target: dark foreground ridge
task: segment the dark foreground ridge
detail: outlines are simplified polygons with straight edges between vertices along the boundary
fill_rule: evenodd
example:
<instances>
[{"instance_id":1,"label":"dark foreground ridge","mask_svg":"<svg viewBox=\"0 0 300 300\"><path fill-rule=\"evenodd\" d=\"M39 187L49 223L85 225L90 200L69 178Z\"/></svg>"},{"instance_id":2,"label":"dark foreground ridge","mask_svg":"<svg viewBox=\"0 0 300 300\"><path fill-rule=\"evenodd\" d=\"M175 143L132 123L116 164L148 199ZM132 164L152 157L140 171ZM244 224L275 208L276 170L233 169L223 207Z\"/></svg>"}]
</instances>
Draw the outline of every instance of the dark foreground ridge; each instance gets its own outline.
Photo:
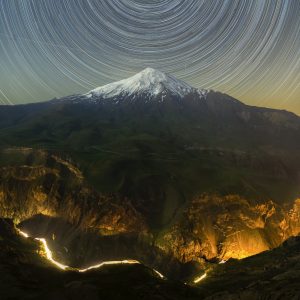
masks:
<instances>
[{"instance_id":1,"label":"dark foreground ridge","mask_svg":"<svg viewBox=\"0 0 300 300\"><path fill-rule=\"evenodd\" d=\"M11 220L7 219L0 219L0 272L1 276L0 289L0 299L61 299L65 300L88 299L181 299L254 299L297 299L300 295L300 288L298 283L300 278L300 266L299 262L300 250L300 237L291 238L278 248L241 260L230 260L225 264L214 265L207 273L207 277L194 287L187 286L181 283L159 278L149 269L141 265L131 265L105 266L104 268L83 273L72 271L62 271L56 268L38 254L40 245L32 239L24 239L17 233Z\"/></svg>"},{"instance_id":2,"label":"dark foreground ridge","mask_svg":"<svg viewBox=\"0 0 300 300\"><path fill-rule=\"evenodd\" d=\"M38 254L39 248L39 244L32 239L25 239L18 235L11 220L7 219L0 219L0 273L1 277L0 286L0 298L4 300L9 299L60 299L65 300L86 299L90 300L103 299L196 299L196 294L193 289L181 283L161 279L151 270L141 265L133 265L105 266L104 268L83 273L72 271L62 271L56 268L45 259Z\"/></svg>"}]
</instances>

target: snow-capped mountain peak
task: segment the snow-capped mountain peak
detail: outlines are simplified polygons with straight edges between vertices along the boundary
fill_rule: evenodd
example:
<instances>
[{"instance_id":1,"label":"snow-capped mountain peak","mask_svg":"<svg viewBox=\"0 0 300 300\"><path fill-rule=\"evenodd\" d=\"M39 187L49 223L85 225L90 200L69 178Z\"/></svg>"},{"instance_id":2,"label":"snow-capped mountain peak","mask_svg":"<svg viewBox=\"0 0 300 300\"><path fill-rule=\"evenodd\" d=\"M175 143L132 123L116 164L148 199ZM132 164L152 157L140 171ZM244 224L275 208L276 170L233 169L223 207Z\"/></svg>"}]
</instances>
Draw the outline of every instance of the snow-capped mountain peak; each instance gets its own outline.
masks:
<instances>
[{"instance_id":1,"label":"snow-capped mountain peak","mask_svg":"<svg viewBox=\"0 0 300 300\"><path fill-rule=\"evenodd\" d=\"M179 80L158 70L151 68L147 68L133 76L126 79L122 80L109 84L99 87L88 92L85 96L90 97L97 96L95 97L109 98L121 95L129 95L142 93L146 93L152 96L156 96L160 94L165 91L167 91L172 94L182 97L192 92L198 90Z\"/></svg>"}]
</instances>

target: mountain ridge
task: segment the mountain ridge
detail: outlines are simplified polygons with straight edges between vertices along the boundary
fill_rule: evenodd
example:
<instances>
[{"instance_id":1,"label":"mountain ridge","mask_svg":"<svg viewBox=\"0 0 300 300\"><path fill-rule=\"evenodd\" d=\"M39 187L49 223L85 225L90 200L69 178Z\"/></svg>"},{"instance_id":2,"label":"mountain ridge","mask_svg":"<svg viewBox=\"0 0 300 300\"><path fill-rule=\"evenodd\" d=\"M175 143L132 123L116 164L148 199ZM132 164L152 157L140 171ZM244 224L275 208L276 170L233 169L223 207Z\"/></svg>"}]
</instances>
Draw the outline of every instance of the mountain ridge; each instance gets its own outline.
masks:
<instances>
[{"instance_id":1,"label":"mountain ridge","mask_svg":"<svg viewBox=\"0 0 300 300\"><path fill-rule=\"evenodd\" d=\"M208 260L218 260L222 258L247 256L275 246L300 230L298 215L300 192L300 118L293 114L276 110L248 106L226 94L211 91L206 94L205 100L196 93L187 94L182 98L177 94L167 93L163 102L160 95L149 95L143 92L132 95L122 94L109 98L95 96L88 98L83 95L74 95L53 101L16 106L0 106L0 149L33 148L26 155L18 151L0 151L0 177L4 178L0 190L0 204L5 208L9 202L14 207L30 200L29 211L34 212L33 207L41 207L40 212L48 212L42 207L59 212L59 218L66 220L66 213L60 213L66 196L76 209L68 213L75 227L84 220L101 236L103 234L93 216L105 212L107 218L103 219L112 236L118 233L114 228L123 228L120 234L124 238L134 226L139 240L142 227L147 234L140 238L148 245L154 245L167 257L176 258L185 264L201 264ZM73 161L84 183L78 183L78 189L87 191L86 198L80 199L74 193L74 183L66 169L68 163L60 164L63 158L66 162ZM110 204L114 198L119 209L115 214L111 206L96 201L92 216L86 208L86 203L92 199L95 193L100 193ZM136 226L132 225L133 215L138 216ZM233 251L230 245L236 243L241 246ZM41 149L46 152L45 159L38 154ZM33 181L28 181L35 173L39 176ZM293 211L295 218L289 219L289 211ZM49 157L59 157L55 164ZM62 172L53 167L58 163ZM80 252L85 252L82 245Z\"/></svg>"}]
</instances>

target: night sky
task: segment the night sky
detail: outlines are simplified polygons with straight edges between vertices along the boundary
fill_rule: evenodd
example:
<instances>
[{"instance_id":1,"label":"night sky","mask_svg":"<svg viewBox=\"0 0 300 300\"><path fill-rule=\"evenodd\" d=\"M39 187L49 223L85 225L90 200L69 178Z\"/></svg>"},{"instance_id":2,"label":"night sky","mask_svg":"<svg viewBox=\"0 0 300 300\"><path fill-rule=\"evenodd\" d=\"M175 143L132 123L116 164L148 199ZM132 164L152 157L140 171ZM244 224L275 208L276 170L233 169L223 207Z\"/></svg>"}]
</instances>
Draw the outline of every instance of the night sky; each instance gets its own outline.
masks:
<instances>
[{"instance_id":1,"label":"night sky","mask_svg":"<svg viewBox=\"0 0 300 300\"><path fill-rule=\"evenodd\" d=\"M84 93L91 89L132 75L149 66L171 74L195 87L212 89L227 93L248 104L287 109L300 114L300 0L141 0L0 0L0 104L13 104L42 101L76 93Z\"/></svg>"}]
</instances>

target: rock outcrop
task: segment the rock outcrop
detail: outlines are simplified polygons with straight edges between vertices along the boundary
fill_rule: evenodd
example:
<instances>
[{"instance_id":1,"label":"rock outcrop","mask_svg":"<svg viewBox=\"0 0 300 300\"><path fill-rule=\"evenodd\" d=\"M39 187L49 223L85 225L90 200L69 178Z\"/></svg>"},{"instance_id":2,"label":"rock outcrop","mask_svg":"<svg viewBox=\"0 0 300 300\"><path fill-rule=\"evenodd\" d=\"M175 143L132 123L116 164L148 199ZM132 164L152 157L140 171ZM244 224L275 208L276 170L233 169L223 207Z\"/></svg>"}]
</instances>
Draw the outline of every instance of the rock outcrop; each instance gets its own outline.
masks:
<instances>
[{"instance_id":1,"label":"rock outcrop","mask_svg":"<svg viewBox=\"0 0 300 300\"><path fill-rule=\"evenodd\" d=\"M16 233L12 220L4 219L0 219L0 299L5 300L14 299L18 300L31 299L48 299L77 300L87 299L91 300L112 299L149 299L173 300L188 299L192 300L198 299L196 290L181 283L162 279L152 270L142 265L109 265L102 268L83 273L71 270L64 272L60 270L43 258L38 255L39 247L39 242L32 239L25 239Z\"/></svg>"},{"instance_id":2,"label":"rock outcrop","mask_svg":"<svg viewBox=\"0 0 300 300\"><path fill-rule=\"evenodd\" d=\"M81 171L70 159L61 157L48 151L12 148L1 151L0 182L0 216L4 218L12 218L16 224L33 218L37 215L42 215L65 222L74 228L70 231L67 227L55 225L55 222L47 222L50 227L45 229L38 221L34 226L41 229L37 235L43 234L61 244L56 249L71 249L76 252L69 258L67 252L61 255L68 261L77 263L81 261L86 263L102 257L130 255L164 271L182 277L181 271L178 264L197 263L198 267L192 269L192 273L200 267L205 268L207 264L231 258L244 258L276 247L289 237L300 233L300 199L296 200L292 203L281 205L271 200L251 200L239 195L222 195L207 193L187 200L181 212L176 214L171 223L161 230L153 230L147 223L147 219L131 199L115 194L100 193L87 184ZM85 232L92 232L92 236L98 235L100 239L92 237L96 249L90 250L91 241L83 237ZM97 250L100 244L107 244L106 250ZM75 240L78 238L82 246L77 246ZM4 160L13 157L13 163ZM124 246L116 246L121 241ZM111 239L103 238L111 235ZM136 248L135 243L140 244Z\"/></svg>"},{"instance_id":3,"label":"rock outcrop","mask_svg":"<svg viewBox=\"0 0 300 300\"><path fill-rule=\"evenodd\" d=\"M226 264L217 265L208 273L206 278L198 285L201 292L200 298L208 300L215 300L220 299L231 300L239 299L246 300L250 299L255 300L288 299L299 299L300 295L299 281L300 277L300 266L299 262L300 254L300 236L290 238L277 248L245 259L239 260L230 259Z\"/></svg>"},{"instance_id":4,"label":"rock outcrop","mask_svg":"<svg viewBox=\"0 0 300 300\"><path fill-rule=\"evenodd\" d=\"M85 182L82 174L74 164L55 155L40 150L24 149L9 149L1 152L2 157L9 156L18 156L19 162L17 165L12 165L0 167L0 216L6 218L11 218L17 223L39 214L55 217L60 217L74 225L83 229L92 228L103 234L118 234L124 232L135 232L138 227L141 232L146 228L142 216L138 213L127 199L121 198L116 195L104 195L97 192L93 189Z\"/></svg>"},{"instance_id":5,"label":"rock outcrop","mask_svg":"<svg viewBox=\"0 0 300 300\"><path fill-rule=\"evenodd\" d=\"M230 258L235 258L239 259L253 255L278 246L289 237L299 234L300 214L299 215L300 201L298 198L290 207L280 206L270 200L265 202L255 203L237 195L218 196L216 195L204 195L194 199L186 209L179 221L172 226L160 239L158 245L166 251L171 251L176 258L183 262L196 261L203 262L203 259L212 261L216 260L227 260Z\"/></svg>"}]
</instances>

